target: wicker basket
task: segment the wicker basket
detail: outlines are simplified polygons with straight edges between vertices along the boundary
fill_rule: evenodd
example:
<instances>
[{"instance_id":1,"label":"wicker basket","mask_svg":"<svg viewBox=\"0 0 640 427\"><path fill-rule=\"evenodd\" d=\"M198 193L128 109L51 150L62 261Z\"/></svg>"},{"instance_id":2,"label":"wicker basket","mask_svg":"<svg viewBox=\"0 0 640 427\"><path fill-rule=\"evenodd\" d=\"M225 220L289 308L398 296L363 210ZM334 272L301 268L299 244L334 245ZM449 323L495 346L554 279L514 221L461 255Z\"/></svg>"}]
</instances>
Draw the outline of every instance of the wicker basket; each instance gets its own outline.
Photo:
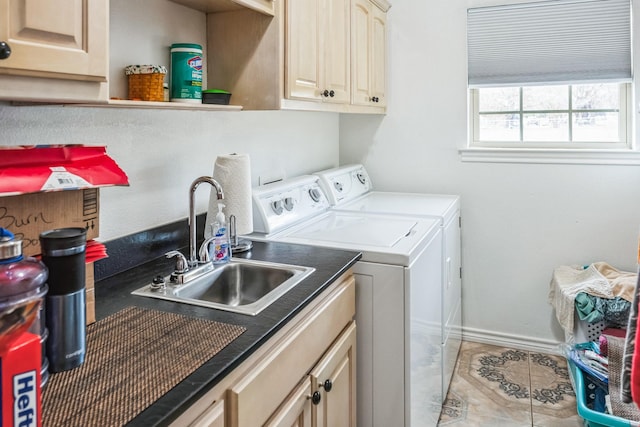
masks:
<instances>
[{"instance_id":1,"label":"wicker basket","mask_svg":"<svg viewBox=\"0 0 640 427\"><path fill-rule=\"evenodd\" d=\"M164 101L164 93L163 82L167 71L164 66L144 65L130 65L125 68L125 73L128 77L128 98L131 100L154 101Z\"/></svg>"}]
</instances>

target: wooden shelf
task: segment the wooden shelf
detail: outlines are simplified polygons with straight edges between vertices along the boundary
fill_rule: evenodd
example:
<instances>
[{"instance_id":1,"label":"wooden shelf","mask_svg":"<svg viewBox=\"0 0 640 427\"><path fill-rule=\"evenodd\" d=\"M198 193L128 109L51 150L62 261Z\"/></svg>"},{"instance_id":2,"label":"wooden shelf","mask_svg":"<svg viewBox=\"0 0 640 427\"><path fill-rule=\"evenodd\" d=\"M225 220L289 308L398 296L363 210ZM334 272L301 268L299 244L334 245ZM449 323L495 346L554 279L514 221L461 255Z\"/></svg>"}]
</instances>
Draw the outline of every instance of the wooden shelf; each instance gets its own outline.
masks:
<instances>
[{"instance_id":1,"label":"wooden shelf","mask_svg":"<svg viewBox=\"0 0 640 427\"><path fill-rule=\"evenodd\" d=\"M241 111L243 106L231 105L208 104L173 102L136 101L126 100L109 100L106 104L102 103L88 104L64 104L68 106L99 107L118 108L156 109L177 110L212 111Z\"/></svg>"},{"instance_id":2,"label":"wooden shelf","mask_svg":"<svg viewBox=\"0 0 640 427\"><path fill-rule=\"evenodd\" d=\"M169 0L206 13L213 13L247 9L251 9L268 16L274 16L274 0Z\"/></svg>"}]
</instances>

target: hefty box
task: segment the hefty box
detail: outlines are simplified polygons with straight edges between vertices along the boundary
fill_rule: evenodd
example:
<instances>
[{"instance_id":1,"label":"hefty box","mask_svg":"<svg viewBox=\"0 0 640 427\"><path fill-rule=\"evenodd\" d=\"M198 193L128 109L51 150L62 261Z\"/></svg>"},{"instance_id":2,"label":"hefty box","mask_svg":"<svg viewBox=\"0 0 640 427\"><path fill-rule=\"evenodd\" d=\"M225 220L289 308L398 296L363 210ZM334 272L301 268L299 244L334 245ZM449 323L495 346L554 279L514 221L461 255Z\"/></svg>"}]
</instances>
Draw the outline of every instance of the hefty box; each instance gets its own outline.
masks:
<instances>
[{"instance_id":1,"label":"hefty box","mask_svg":"<svg viewBox=\"0 0 640 427\"><path fill-rule=\"evenodd\" d=\"M41 345L39 336L31 333L24 333L16 340L5 354L0 355L0 392L2 399L0 418L0 427L41 427Z\"/></svg>"}]
</instances>

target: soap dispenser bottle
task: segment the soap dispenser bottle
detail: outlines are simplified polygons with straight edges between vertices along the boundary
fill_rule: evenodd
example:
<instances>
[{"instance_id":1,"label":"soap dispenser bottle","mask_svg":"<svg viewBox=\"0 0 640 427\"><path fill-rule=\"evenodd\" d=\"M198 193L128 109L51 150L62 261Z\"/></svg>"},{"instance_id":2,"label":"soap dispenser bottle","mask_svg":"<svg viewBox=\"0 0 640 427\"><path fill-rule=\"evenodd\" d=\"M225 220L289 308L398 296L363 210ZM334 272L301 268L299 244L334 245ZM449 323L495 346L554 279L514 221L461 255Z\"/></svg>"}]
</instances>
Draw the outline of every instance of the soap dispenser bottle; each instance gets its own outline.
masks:
<instances>
[{"instance_id":1,"label":"soap dispenser bottle","mask_svg":"<svg viewBox=\"0 0 640 427\"><path fill-rule=\"evenodd\" d=\"M212 245L213 249L211 255L211 259L214 264L220 264L228 262L231 256L230 252L229 237L225 216L223 212L224 204L220 203L218 205L218 212L216 215L215 221L212 225L213 228L212 233L215 237Z\"/></svg>"}]
</instances>

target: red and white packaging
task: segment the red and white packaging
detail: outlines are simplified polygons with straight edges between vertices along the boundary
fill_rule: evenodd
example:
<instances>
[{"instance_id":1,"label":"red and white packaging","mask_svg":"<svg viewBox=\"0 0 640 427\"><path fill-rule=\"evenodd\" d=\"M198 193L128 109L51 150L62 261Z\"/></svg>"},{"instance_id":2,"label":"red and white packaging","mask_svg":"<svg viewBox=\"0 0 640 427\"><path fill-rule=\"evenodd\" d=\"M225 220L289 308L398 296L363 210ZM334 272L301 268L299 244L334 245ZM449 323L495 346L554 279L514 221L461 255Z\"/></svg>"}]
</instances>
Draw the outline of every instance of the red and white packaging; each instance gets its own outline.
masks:
<instances>
[{"instance_id":1,"label":"red and white packaging","mask_svg":"<svg viewBox=\"0 0 640 427\"><path fill-rule=\"evenodd\" d=\"M0 147L0 196L10 196L29 193L84 189L116 185L123 186L129 185L127 176L114 160L106 154L106 148L101 146L67 145L59 146L26 146Z\"/></svg>"},{"instance_id":2,"label":"red and white packaging","mask_svg":"<svg viewBox=\"0 0 640 427\"><path fill-rule=\"evenodd\" d=\"M7 352L0 356L0 391L2 402L0 417L0 427L40 427L42 422L41 411L41 341L38 335L26 332L15 340Z\"/></svg>"}]
</instances>

